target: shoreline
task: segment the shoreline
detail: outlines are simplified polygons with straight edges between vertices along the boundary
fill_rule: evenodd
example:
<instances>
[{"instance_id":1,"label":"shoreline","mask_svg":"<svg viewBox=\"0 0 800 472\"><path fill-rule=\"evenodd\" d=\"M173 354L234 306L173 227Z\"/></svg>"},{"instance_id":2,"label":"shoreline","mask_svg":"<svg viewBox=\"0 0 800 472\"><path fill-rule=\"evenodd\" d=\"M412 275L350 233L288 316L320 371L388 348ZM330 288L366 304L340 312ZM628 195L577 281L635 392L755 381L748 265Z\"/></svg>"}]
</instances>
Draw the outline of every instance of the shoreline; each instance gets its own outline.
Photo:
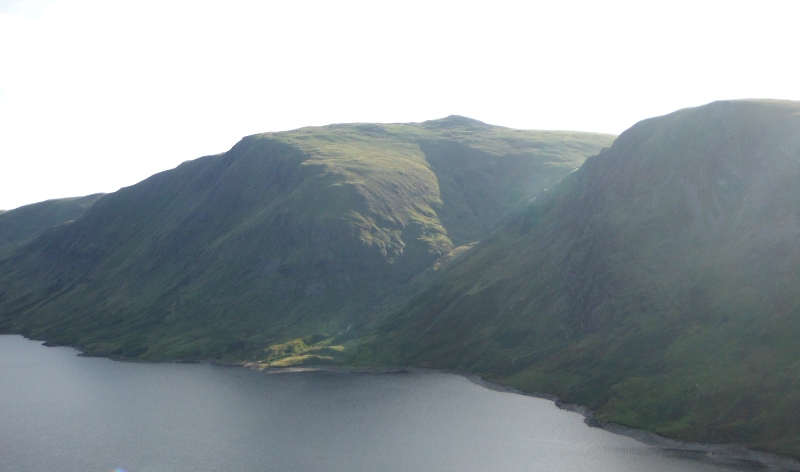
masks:
<instances>
[{"instance_id":1,"label":"shoreline","mask_svg":"<svg viewBox=\"0 0 800 472\"><path fill-rule=\"evenodd\" d=\"M756 466L772 471L789 472L800 472L800 461L744 447L739 445L690 442L660 436L654 432L601 421L596 419L592 410L582 405L561 402L557 396L543 393L522 391L516 388L486 380L477 374L464 371L407 366L403 367L352 367L329 365L312 365L288 367L262 367L252 362L240 364L241 366L270 374L275 374L319 371L346 374L352 373L369 374L426 373L441 373L461 376L470 382L487 389L503 393L509 393L551 401L560 409L582 415L587 426L604 430L614 434L629 437L641 443L661 448L665 450L683 453L699 458L703 457L712 462L722 465Z\"/></svg>"},{"instance_id":2,"label":"shoreline","mask_svg":"<svg viewBox=\"0 0 800 472\"><path fill-rule=\"evenodd\" d=\"M253 361L238 361L234 362L197 358L156 361L117 356L89 354L77 345L59 344L30 338L22 334L0 333L0 335L16 335L35 342L41 342L44 347L68 347L76 350L79 357L97 357L119 362L146 363L203 364L224 367L241 367L269 374L285 374L305 372L328 372L346 374L372 374L425 373L441 373L461 376L470 382L487 389L503 393L509 393L551 401L560 409L580 414L584 417L584 422L587 426L601 429L619 435L629 437L641 443L661 448L665 450L689 454L698 458L703 457L713 462L724 465L756 466L779 472L800 472L800 460L781 457L777 455L751 449L735 444L719 444L682 441L661 436L651 431L596 420L593 410L581 405L561 402L557 396L538 392L527 392L505 385L487 380L477 374L465 371L407 366L365 367L330 365L304 365L285 367L267 367Z\"/></svg>"}]
</instances>

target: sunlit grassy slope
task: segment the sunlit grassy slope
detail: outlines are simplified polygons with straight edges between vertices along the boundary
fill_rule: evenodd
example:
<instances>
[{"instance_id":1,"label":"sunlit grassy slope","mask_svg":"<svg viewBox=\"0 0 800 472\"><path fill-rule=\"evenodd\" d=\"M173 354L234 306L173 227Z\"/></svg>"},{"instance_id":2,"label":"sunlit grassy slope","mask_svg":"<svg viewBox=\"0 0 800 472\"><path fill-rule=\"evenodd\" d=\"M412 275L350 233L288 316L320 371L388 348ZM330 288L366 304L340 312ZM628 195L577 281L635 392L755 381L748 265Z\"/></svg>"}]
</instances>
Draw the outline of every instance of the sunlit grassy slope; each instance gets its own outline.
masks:
<instances>
[{"instance_id":1,"label":"sunlit grassy slope","mask_svg":"<svg viewBox=\"0 0 800 472\"><path fill-rule=\"evenodd\" d=\"M473 370L528 391L548 392L597 410L599 418L684 439L718 442L734 442L800 458L800 103L775 101L719 102L640 122L620 136L613 146L601 152L460 259L440 281L401 308L360 354L362 362L404 363Z\"/></svg>"},{"instance_id":2,"label":"sunlit grassy slope","mask_svg":"<svg viewBox=\"0 0 800 472\"><path fill-rule=\"evenodd\" d=\"M587 133L519 131L492 126L459 116L417 124L366 124L338 125L248 136L226 153L193 160L98 200L80 219L51 229L0 262L0 329L60 343L79 344L91 353L153 359L182 358L250 359L278 363L340 361L344 345L352 346L357 338L414 279L455 248L481 238L514 209L582 164L584 159L612 143L613 136Z\"/></svg>"}]
</instances>

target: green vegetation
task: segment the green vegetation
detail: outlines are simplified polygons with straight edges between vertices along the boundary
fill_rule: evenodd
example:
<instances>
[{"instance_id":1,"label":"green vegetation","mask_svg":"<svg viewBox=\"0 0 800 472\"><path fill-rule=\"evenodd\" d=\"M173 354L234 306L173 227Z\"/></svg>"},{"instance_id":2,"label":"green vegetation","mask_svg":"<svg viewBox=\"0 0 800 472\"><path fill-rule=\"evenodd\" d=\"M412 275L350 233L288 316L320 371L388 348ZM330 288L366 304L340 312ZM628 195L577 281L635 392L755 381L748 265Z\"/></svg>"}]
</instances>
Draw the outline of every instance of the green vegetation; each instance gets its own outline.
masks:
<instances>
[{"instance_id":1,"label":"green vegetation","mask_svg":"<svg viewBox=\"0 0 800 472\"><path fill-rule=\"evenodd\" d=\"M287 342L273 345L265 349L260 361L256 364L259 368L272 367L286 367L311 364L315 365L339 363L349 358L350 351L354 343L350 342L350 346L335 344L336 340L323 334L316 334L294 339Z\"/></svg>"},{"instance_id":2,"label":"green vegetation","mask_svg":"<svg viewBox=\"0 0 800 472\"><path fill-rule=\"evenodd\" d=\"M104 194L96 194L83 197L67 198L47 201L24 206L10 211L0 211L0 257L11 252L16 248L32 240L47 229L78 218Z\"/></svg>"},{"instance_id":3,"label":"green vegetation","mask_svg":"<svg viewBox=\"0 0 800 472\"><path fill-rule=\"evenodd\" d=\"M268 367L331 363L367 366L410 365L468 370L527 391L549 393L596 410L598 418L686 440L735 443L800 459L800 162L800 103L781 101L718 102L641 122L618 137L584 133L515 131L456 116L417 124L351 124L249 136L224 154L200 158L99 199L80 216L40 218L28 227L2 225L20 209L0 214L0 236L16 230L22 235L0 255L0 332L17 332L54 343L75 344L94 354L153 359L217 358Z\"/></svg>"},{"instance_id":4,"label":"green vegetation","mask_svg":"<svg viewBox=\"0 0 800 472\"><path fill-rule=\"evenodd\" d=\"M579 166L586 157L611 144L613 136L585 133L520 131L492 126L458 116L417 124L374 125L368 124L338 125L248 136L226 153L197 159L102 198L80 218L52 229L0 261L0 329L60 343L80 345L90 353L151 359L200 358L292 363L343 359L356 350L356 340L383 316L394 302L420 283L419 275L455 248L481 238L520 205ZM290 355L276 355L277 346L321 332L338 341L327 345L309 344Z\"/></svg>"},{"instance_id":5,"label":"green vegetation","mask_svg":"<svg viewBox=\"0 0 800 472\"><path fill-rule=\"evenodd\" d=\"M597 411L598 418L686 440L735 443L800 458L800 245L800 104L792 102L744 101L716 103L644 121L622 134L617 141L478 245L431 287L412 299L372 337L358 359L363 363L384 362L470 370L521 389L556 394L566 401L585 405Z\"/></svg>"}]
</instances>

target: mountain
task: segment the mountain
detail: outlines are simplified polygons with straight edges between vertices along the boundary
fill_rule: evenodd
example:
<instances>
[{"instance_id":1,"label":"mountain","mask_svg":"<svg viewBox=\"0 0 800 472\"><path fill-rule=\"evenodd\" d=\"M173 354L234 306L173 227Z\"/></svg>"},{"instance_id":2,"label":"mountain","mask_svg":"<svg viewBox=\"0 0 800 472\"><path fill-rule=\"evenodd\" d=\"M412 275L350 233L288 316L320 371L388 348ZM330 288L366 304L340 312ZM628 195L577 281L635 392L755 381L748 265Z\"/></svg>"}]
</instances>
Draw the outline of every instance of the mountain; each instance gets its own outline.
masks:
<instances>
[{"instance_id":1,"label":"mountain","mask_svg":"<svg viewBox=\"0 0 800 472\"><path fill-rule=\"evenodd\" d=\"M0 211L0 257L36 237L49 228L78 218L104 194L95 194L90 196L50 200L20 207L10 211Z\"/></svg>"},{"instance_id":2,"label":"mountain","mask_svg":"<svg viewBox=\"0 0 800 472\"><path fill-rule=\"evenodd\" d=\"M79 345L89 354L134 358L247 360L274 366L329 362L363 365L411 365L467 370L525 391L549 393L593 409L598 419L696 442L731 442L800 459L800 159L800 102L746 100L717 102L642 121L618 137L586 133L516 131L456 116L415 124L361 124L337 125L247 136L226 153L193 160L113 194L47 202L0 213L0 332L20 333L54 343Z\"/></svg>"},{"instance_id":3,"label":"mountain","mask_svg":"<svg viewBox=\"0 0 800 472\"><path fill-rule=\"evenodd\" d=\"M337 125L247 136L226 153L193 160L99 199L81 217L48 230L0 260L0 331L21 333L53 343L80 345L87 353L153 359L200 358L330 362L345 356L368 324L372 323L443 257L452 259L461 247L480 239L517 208L580 166L586 157L611 144L614 136L586 133L517 131L457 116L416 124L365 124Z\"/></svg>"},{"instance_id":4,"label":"mountain","mask_svg":"<svg viewBox=\"0 0 800 472\"><path fill-rule=\"evenodd\" d=\"M710 442L729 442L800 458L800 198L800 102L751 100L717 102L640 122L619 136L611 147L600 152L452 264L445 275L390 316L359 353L360 362L404 364L470 370L526 391L547 392L596 410L598 419L654 431L673 438Z\"/></svg>"}]
</instances>

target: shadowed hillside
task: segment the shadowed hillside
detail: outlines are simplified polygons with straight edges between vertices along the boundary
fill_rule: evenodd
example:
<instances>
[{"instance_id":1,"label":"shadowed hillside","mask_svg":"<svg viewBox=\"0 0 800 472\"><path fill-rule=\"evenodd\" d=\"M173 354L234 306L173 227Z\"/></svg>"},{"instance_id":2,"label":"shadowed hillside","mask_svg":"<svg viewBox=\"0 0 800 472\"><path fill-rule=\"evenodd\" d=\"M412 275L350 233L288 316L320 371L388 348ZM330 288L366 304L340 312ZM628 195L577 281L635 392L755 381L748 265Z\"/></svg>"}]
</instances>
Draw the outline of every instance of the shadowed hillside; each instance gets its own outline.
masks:
<instances>
[{"instance_id":1,"label":"shadowed hillside","mask_svg":"<svg viewBox=\"0 0 800 472\"><path fill-rule=\"evenodd\" d=\"M410 302L384 326L361 360L464 369L478 372L528 391L548 392L598 410L598 418L689 440L739 443L800 458L800 172L800 103L777 101L718 102L640 122L621 135L610 148L600 153L459 260L439 282Z\"/></svg>"},{"instance_id":2,"label":"shadowed hillside","mask_svg":"<svg viewBox=\"0 0 800 472\"><path fill-rule=\"evenodd\" d=\"M49 228L78 218L104 194L95 194L90 196L50 200L25 206L9 211L0 211L0 257L17 247L33 239Z\"/></svg>"},{"instance_id":3,"label":"shadowed hillside","mask_svg":"<svg viewBox=\"0 0 800 472\"><path fill-rule=\"evenodd\" d=\"M584 160L612 142L613 136L584 133L515 131L456 116L418 124L367 124L337 125L246 137L225 154L193 160L102 198L80 218L49 231L0 262L0 331L18 332L57 343L79 344L92 353L154 359L172 358L279 359L326 362L341 356L346 343L385 308L383 301L455 247L478 240L514 209L579 166ZM332 336L343 337L332 346Z\"/></svg>"}]
</instances>

